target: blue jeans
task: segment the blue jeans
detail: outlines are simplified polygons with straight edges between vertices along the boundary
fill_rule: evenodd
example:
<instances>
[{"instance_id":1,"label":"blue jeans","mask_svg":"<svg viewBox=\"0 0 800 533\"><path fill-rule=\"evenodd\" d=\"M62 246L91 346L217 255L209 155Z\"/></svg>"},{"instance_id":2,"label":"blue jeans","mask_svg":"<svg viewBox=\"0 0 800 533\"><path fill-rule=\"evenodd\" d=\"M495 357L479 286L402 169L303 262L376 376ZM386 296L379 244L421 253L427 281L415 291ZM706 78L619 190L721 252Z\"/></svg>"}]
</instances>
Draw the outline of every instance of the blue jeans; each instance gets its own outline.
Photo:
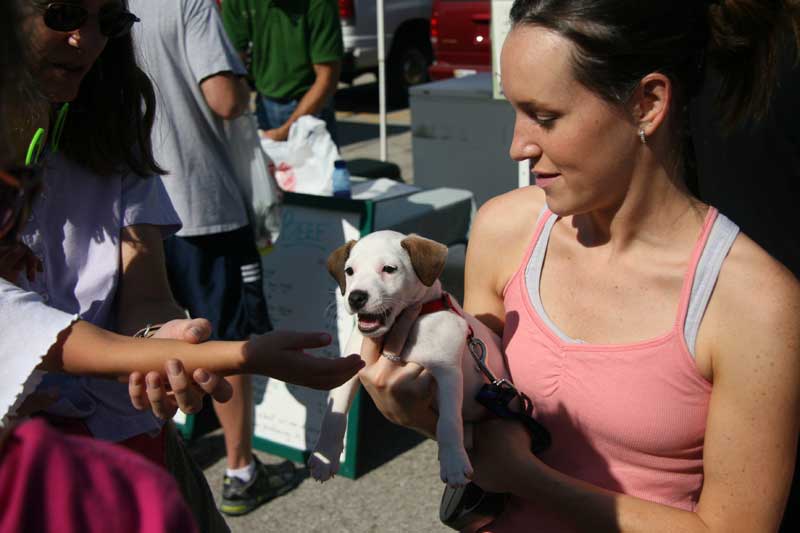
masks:
<instances>
[{"instance_id":1,"label":"blue jeans","mask_svg":"<svg viewBox=\"0 0 800 533\"><path fill-rule=\"evenodd\" d=\"M256 101L256 113L259 129L266 130L277 128L283 125L289 118L296 108L300 100L280 101L274 100L260 94ZM326 127L334 142L338 147L337 128L333 100L332 98L316 116L326 122Z\"/></svg>"}]
</instances>

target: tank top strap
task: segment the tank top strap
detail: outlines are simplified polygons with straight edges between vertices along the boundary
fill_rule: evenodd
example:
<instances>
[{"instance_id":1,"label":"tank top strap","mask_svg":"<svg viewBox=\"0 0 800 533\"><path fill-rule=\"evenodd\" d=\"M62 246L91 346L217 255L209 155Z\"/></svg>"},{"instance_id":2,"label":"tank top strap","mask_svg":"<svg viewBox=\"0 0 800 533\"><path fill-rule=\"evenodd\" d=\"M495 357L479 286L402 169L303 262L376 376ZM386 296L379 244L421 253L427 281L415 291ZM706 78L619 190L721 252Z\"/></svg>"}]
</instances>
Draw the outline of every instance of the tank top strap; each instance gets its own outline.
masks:
<instances>
[{"instance_id":1,"label":"tank top strap","mask_svg":"<svg viewBox=\"0 0 800 533\"><path fill-rule=\"evenodd\" d=\"M710 234L718 213L717 209L713 207L709 207L698 239L695 244L687 270L684 276L676 321L676 326L682 333L684 326L687 313L692 294L692 289L697 272L698 266Z\"/></svg>"},{"instance_id":2,"label":"tank top strap","mask_svg":"<svg viewBox=\"0 0 800 533\"><path fill-rule=\"evenodd\" d=\"M553 221L559 217L553 213L545 206L537 218L535 225L535 231L529 243L519 267L513 276L507 282L503 290L503 296L507 293L509 287L516 278L524 273L532 255L538 243L542 237L543 233L546 233L545 229L548 223L552 219ZM552 223L548 225L551 227Z\"/></svg>"},{"instance_id":3,"label":"tank top strap","mask_svg":"<svg viewBox=\"0 0 800 533\"><path fill-rule=\"evenodd\" d=\"M715 286L724 261L739 233L738 226L719 212L710 232L708 239L697 267L687 308L683 330L685 341L690 353L694 358L696 340L701 323Z\"/></svg>"},{"instance_id":4,"label":"tank top strap","mask_svg":"<svg viewBox=\"0 0 800 533\"><path fill-rule=\"evenodd\" d=\"M553 226L552 225L558 217L546 207L545 207L539 215L536 222L536 230L526 253L527 257L533 250L541 239L547 225Z\"/></svg>"}]
</instances>

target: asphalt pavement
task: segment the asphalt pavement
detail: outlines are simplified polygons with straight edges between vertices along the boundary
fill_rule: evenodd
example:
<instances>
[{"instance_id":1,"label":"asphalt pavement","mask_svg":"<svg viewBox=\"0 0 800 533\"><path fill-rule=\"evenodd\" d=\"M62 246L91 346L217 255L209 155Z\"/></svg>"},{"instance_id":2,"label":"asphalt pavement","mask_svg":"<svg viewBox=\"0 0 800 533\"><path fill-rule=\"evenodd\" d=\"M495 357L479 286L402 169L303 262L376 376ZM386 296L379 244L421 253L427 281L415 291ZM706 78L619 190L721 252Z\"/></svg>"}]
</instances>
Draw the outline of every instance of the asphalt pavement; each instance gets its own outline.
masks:
<instances>
[{"instance_id":1,"label":"asphalt pavement","mask_svg":"<svg viewBox=\"0 0 800 533\"><path fill-rule=\"evenodd\" d=\"M236 533L260 531L281 532L389 533L400 532L452 532L438 521L439 502L444 486L439 479L436 443L387 422L370 406L362 419L365 429L359 447L367 473L355 480L339 477L321 485L309 477L304 465L297 464L301 481L296 488L264 505L248 515L227 519L231 530ZM345 159L365 158L379 159L377 85L368 81L338 92L336 102L341 152ZM411 147L410 114L407 108L390 109L388 117L389 160L400 167L404 182L413 183L413 163ZM224 445L221 432L217 430L189 444L190 450L203 468L212 490L219 497L225 468ZM464 246L452 247L443 279L446 289L461 299L463 279ZM280 463L285 459L256 451L264 463Z\"/></svg>"}]
</instances>

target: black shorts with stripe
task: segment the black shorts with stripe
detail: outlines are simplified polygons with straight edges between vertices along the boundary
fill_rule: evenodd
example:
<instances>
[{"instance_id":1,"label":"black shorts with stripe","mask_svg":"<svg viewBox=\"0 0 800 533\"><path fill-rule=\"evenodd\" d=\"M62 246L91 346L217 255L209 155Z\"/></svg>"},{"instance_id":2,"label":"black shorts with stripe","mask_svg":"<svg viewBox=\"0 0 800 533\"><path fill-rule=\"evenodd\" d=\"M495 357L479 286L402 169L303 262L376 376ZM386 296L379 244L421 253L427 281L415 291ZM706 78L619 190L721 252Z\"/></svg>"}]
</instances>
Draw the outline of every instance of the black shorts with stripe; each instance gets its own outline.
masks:
<instances>
[{"instance_id":1,"label":"black shorts with stripe","mask_svg":"<svg viewBox=\"0 0 800 533\"><path fill-rule=\"evenodd\" d=\"M209 319L213 327L212 340L242 340L253 334L266 333L272 329L263 287L260 256L256 248L251 227L246 226L229 232L192 237L170 237L164 243L167 270L174 297L193 317Z\"/></svg>"}]
</instances>

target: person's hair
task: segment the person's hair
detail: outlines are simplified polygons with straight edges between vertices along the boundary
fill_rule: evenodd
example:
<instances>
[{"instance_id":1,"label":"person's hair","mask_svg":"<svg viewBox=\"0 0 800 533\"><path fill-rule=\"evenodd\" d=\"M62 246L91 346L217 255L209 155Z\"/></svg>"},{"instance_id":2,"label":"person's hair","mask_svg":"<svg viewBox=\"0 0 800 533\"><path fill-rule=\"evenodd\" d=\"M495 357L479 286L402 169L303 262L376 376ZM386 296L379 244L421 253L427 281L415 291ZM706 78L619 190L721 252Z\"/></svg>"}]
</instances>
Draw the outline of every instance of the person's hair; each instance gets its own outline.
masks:
<instances>
[{"instance_id":1,"label":"person's hair","mask_svg":"<svg viewBox=\"0 0 800 533\"><path fill-rule=\"evenodd\" d=\"M0 9L0 116L2 120L0 127L0 161L10 163L13 156L10 148L12 144L10 140L14 134L11 125L7 119L11 115L11 111L19 107L33 109L33 104L41 101L41 95L37 91L27 68L26 50L18 30L21 22L21 13L18 8L16 0L9 0L1 2Z\"/></svg>"},{"instance_id":2,"label":"person's hair","mask_svg":"<svg viewBox=\"0 0 800 533\"><path fill-rule=\"evenodd\" d=\"M572 60L575 79L610 103L625 104L643 77L652 72L661 72L669 77L674 87L676 109L683 109L702 83L705 66L716 68L722 79L719 104L728 126L746 117L761 118L766 113L776 76L778 52L787 28L792 32L795 47L800 44L800 0L679 0L657 1L625 0L515 0L511 10L511 26L532 25L552 31L570 41L575 46Z\"/></svg>"},{"instance_id":3,"label":"person's hair","mask_svg":"<svg viewBox=\"0 0 800 533\"><path fill-rule=\"evenodd\" d=\"M156 97L151 81L138 66L135 57L132 36L128 34L121 37L109 39L107 45L83 80L77 97L70 105L70 110L60 142L60 151L71 160L99 175L106 176L117 173L129 172L142 177L165 173L156 162L152 152L151 133L155 116ZM42 0L32 0L38 4L47 4ZM127 9L128 0L123 0L123 5Z\"/></svg>"},{"instance_id":4,"label":"person's hair","mask_svg":"<svg viewBox=\"0 0 800 533\"><path fill-rule=\"evenodd\" d=\"M1 2L0 8L0 92L5 91L9 84L14 82L15 78L19 75L20 68L18 59L20 56L21 49L15 28L18 22L17 15L14 2Z\"/></svg>"},{"instance_id":5,"label":"person's hair","mask_svg":"<svg viewBox=\"0 0 800 533\"><path fill-rule=\"evenodd\" d=\"M2 2L0 5L0 116L5 116L5 108L7 100L7 93L9 85L14 79L16 74L13 70L12 58L18 57L19 48L13 23L16 19L16 14L12 2ZM0 142L6 143L6 129L3 122L0 122Z\"/></svg>"},{"instance_id":6,"label":"person's hair","mask_svg":"<svg viewBox=\"0 0 800 533\"><path fill-rule=\"evenodd\" d=\"M0 7L0 117L6 116L6 111L9 94L9 85L13 82L16 73L13 67L12 58L19 57L19 48L13 23L17 19L13 4L9 2L1 2ZM7 148L9 144L8 139L8 129L4 120L0 120L0 165L11 159Z\"/></svg>"}]
</instances>

